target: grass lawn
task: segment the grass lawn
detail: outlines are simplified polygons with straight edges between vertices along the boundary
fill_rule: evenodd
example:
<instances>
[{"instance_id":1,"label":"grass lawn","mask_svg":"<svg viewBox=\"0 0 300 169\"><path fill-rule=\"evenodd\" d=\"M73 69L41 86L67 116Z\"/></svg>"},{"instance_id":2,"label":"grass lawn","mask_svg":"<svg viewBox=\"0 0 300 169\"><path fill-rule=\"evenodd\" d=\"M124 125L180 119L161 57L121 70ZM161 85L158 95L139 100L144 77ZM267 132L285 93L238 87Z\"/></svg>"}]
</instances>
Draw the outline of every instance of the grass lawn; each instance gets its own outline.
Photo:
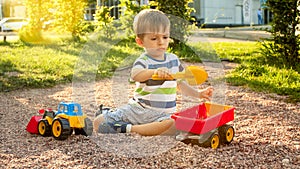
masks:
<instances>
[{"instance_id":1,"label":"grass lawn","mask_svg":"<svg viewBox=\"0 0 300 169\"><path fill-rule=\"evenodd\" d=\"M117 40L115 41L105 40L93 41L85 43L75 43L67 41L44 45L31 45L20 42L0 43L0 50L1 54L0 61L0 92L9 91L24 88L33 88L50 87L62 83L71 83L75 75L78 78L87 78L86 75L91 74L91 78L101 79L112 76L114 71L119 67L123 67L130 66L142 50L131 40ZM226 81L234 85L241 85L249 87L257 91L271 92L290 96L290 101L300 101L300 73L294 70L279 68L263 63L263 57L259 51L259 44L255 42L217 42L212 44L194 43L190 44L191 48L203 55L202 59L208 56L214 55L219 58L225 58L240 64L237 68L229 74L226 75ZM183 59L189 61L199 61L199 57L196 57L187 50L174 51Z\"/></svg>"},{"instance_id":2,"label":"grass lawn","mask_svg":"<svg viewBox=\"0 0 300 169\"><path fill-rule=\"evenodd\" d=\"M300 74L298 71L288 68L284 68L276 66L268 60L266 63L264 56L259 52L260 44L255 42L248 42L246 43L217 43L213 44L216 51L221 58L227 58L231 60L240 64L236 69L229 74L226 75L226 80L233 85L245 86L250 88L256 91L276 93L282 95L289 95L289 101L294 102L300 102Z\"/></svg>"}]
</instances>

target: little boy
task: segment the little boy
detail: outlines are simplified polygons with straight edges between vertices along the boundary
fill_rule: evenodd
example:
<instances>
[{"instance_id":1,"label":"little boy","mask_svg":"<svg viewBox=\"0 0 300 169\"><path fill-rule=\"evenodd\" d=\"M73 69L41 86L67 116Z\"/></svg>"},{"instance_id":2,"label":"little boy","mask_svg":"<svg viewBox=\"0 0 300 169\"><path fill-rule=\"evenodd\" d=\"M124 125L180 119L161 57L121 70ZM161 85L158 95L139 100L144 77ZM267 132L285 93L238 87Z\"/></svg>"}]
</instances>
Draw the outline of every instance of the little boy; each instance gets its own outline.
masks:
<instances>
[{"instance_id":1,"label":"little boy","mask_svg":"<svg viewBox=\"0 0 300 169\"><path fill-rule=\"evenodd\" d=\"M185 83L187 82L176 80L152 80L152 75L156 75L162 79L171 79L171 74L183 71L184 69L176 55L170 53L166 53L169 44L170 28L170 22L168 18L163 12L153 9L144 9L135 17L133 25L134 31L136 35L136 40L137 44L145 49L145 51L134 63L131 73L131 77L136 83L136 87L134 97L130 99L128 104L111 113L107 111L95 118L94 123L94 129L101 133L134 132L143 135L148 136L157 135L165 133L170 133L174 131L174 120L169 117L176 111L176 99L177 87L183 94L198 98L203 98L209 100L212 95L213 89L210 87L199 91Z\"/></svg>"}]
</instances>

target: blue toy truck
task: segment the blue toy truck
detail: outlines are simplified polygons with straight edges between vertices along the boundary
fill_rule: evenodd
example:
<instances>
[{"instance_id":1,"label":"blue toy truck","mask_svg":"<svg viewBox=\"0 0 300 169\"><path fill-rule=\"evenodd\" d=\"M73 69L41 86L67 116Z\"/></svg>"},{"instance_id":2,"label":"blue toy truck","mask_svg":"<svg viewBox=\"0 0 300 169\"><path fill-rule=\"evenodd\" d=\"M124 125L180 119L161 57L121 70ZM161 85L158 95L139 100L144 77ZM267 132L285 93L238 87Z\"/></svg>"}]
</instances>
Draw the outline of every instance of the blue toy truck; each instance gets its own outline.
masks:
<instances>
[{"instance_id":1,"label":"blue toy truck","mask_svg":"<svg viewBox=\"0 0 300 169\"><path fill-rule=\"evenodd\" d=\"M87 136L92 135L93 129L93 125L91 120L82 112L80 104L72 102L68 103L64 102L61 102L58 106L58 110L55 112L50 109L41 109L39 113L43 115L42 118L38 120L37 126L38 134L44 136L44 137L52 135L55 139L59 140L63 140L67 139L69 135L73 134L73 131L76 135L81 134Z\"/></svg>"}]
</instances>

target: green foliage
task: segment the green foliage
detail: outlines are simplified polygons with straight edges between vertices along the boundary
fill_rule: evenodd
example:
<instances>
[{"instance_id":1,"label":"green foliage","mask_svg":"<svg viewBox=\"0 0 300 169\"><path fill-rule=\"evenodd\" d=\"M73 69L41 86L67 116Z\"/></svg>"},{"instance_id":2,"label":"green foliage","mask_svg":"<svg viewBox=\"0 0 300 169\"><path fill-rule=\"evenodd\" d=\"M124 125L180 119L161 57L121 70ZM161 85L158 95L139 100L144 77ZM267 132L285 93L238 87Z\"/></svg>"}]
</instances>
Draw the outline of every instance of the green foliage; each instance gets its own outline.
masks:
<instances>
[{"instance_id":1,"label":"green foliage","mask_svg":"<svg viewBox=\"0 0 300 169\"><path fill-rule=\"evenodd\" d=\"M188 62L200 62L202 61L200 57L196 54L202 53L200 54L204 54L201 52L204 50L197 50L197 48L193 48L193 46L190 46L186 44L182 43L181 43L179 48L179 45L177 49L175 49L171 47L169 48L169 52L176 54L180 59ZM181 50L178 50L179 49Z\"/></svg>"},{"instance_id":2,"label":"green foliage","mask_svg":"<svg viewBox=\"0 0 300 169\"><path fill-rule=\"evenodd\" d=\"M80 22L78 26L79 32L80 37L81 37L85 36L88 40L88 35L91 33L95 32L96 26L90 21L83 21L81 22Z\"/></svg>"},{"instance_id":3,"label":"green foliage","mask_svg":"<svg viewBox=\"0 0 300 169\"><path fill-rule=\"evenodd\" d=\"M101 61L98 66L97 75L97 79L106 78L106 77L110 77L114 74L117 69L128 67L131 67L136 58L141 54L143 49L136 45L136 43L131 39L122 39L124 40L119 39L114 45L110 45L111 47L103 56Z\"/></svg>"},{"instance_id":4,"label":"green foliage","mask_svg":"<svg viewBox=\"0 0 300 169\"><path fill-rule=\"evenodd\" d=\"M115 8L112 6L113 7L101 6L97 8L95 16L96 21L97 21L95 25L96 25L96 32L103 32L105 37L106 35L108 38L112 38L116 33L116 28L114 25L114 17L110 16L110 12L112 8Z\"/></svg>"},{"instance_id":5,"label":"green foliage","mask_svg":"<svg viewBox=\"0 0 300 169\"><path fill-rule=\"evenodd\" d=\"M176 50L181 48L182 47L182 43L185 44L187 35L189 35L189 31L188 30L190 23L189 21L191 20L190 13L191 13L193 9L189 7L188 8L188 3L192 1L190 0L182 0L178 1L170 0L155 0L156 3L157 1L157 9L161 11L162 11L168 15L171 23L171 38L173 38L173 43L170 44L171 47Z\"/></svg>"},{"instance_id":6,"label":"green foliage","mask_svg":"<svg viewBox=\"0 0 300 169\"><path fill-rule=\"evenodd\" d=\"M180 59L189 62L200 62L210 60L210 61L214 60L215 61L217 56L210 43L204 43L200 42L202 43L191 43L185 44L183 43L179 44L176 48L170 49L170 52L172 52L176 54Z\"/></svg>"},{"instance_id":7,"label":"green foliage","mask_svg":"<svg viewBox=\"0 0 300 169\"><path fill-rule=\"evenodd\" d=\"M121 2L119 6L121 7L123 15L120 17L120 21L121 25L120 29L125 32L125 36L129 38L134 38L133 26L133 22L135 15L137 15L141 10L149 8L149 6L143 5L139 5L138 3L134 3L134 1L128 0L120 0L120 2Z\"/></svg>"},{"instance_id":8,"label":"green foliage","mask_svg":"<svg viewBox=\"0 0 300 169\"><path fill-rule=\"evenodd\" d=\"M54 27L57 31L58 32L63 33L70 32L72 36L75 41L79 41L82 28L81 30L80 24L83 20L84 9L87 5L87 1L85 0L54 0L52 3L55 10L54 15Z\"/></svg>"},{"instance_id":9,"label":"green foliage","mask_svg":"<svg viewBox=\"0 0 300 169\"><path fill-rule=\"evenodd\" d=\"M296 35L296 30L300 31L299 25L300 23L300 16L299 1L295 0L268 0L266 4L273 15L273 20L271 24L272 28L271 30L267 30L273 35L270 41L266 41L262 43L262 51L266 57L267 60L275 65L280 67L285 66L291 67L295 69L300 61L300 34Z\"/></svg>"},{"instance_id":10,"label":"green foliage","mask_svg":"<svg viewBox=\"0 0 300 169\"><path fill-rule=\"evenodd\" d=\"M19 33L20 35L20 39L25 42L43 43L45 40L43 34L44 28L50 31L54 31L53 30L62 34L71 33L73 40L80 41L80 36L86 34L86 28L84 24L82 24L83 19L84 9L87 4L87 0L29 0L25 0L27 14L29 18L29 24L23 28Z\"/></svg>"},{"instance_id":11,"label":"green foliage","mask_svg":"<svg viewBox=\"0 0 300 169\"><path fill-rule=\"evenodd\" d=\"M42 35L43 25L45 21L49 20L51 15L49 11L51 7L51 0L26 0L25 4L26 6L26 10L29 20L29 21L28 25L24 26L19 32L20 39L25 42L41 43L44 40Z\"/></svg>"},{"instance_id":12,"label":"green foliage","mask_svg":"<svg viewBox=\"0 0 300 169\"><path fill-rule=\"evenodd\" d=\"M35 31L37 30L33 27L35 26L29 25L27 25L23 27L22 28L18 33L20 40L27 43L43 43L44 41L44 37L42 36L42 32L40 31Z\"/></svg>"}]
</instances>

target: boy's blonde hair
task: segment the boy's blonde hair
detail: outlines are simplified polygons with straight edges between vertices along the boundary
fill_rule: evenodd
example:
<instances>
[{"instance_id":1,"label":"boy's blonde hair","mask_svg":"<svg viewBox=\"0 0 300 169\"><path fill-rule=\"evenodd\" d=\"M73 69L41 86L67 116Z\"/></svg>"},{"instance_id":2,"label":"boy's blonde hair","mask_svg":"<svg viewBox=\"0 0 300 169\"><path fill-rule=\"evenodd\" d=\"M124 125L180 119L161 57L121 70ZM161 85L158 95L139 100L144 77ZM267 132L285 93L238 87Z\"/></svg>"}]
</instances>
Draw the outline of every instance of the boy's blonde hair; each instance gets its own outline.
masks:
<instances>
[{"instance_id":1,"label":"boy's blonde hair","mask_svg":"<svg viewBox=\"0 0 300 169\"><path fill-rule=\"evenodd\" d=\"M135 33L137 37L142 38L143 35L147 33L160 33L164 32L169 31L170 27L170 21L166 15L162 12L158 10L152 9L145 9L141 11L135 16L133 25L134 33Z\"/></svg>"}]
</instances>

